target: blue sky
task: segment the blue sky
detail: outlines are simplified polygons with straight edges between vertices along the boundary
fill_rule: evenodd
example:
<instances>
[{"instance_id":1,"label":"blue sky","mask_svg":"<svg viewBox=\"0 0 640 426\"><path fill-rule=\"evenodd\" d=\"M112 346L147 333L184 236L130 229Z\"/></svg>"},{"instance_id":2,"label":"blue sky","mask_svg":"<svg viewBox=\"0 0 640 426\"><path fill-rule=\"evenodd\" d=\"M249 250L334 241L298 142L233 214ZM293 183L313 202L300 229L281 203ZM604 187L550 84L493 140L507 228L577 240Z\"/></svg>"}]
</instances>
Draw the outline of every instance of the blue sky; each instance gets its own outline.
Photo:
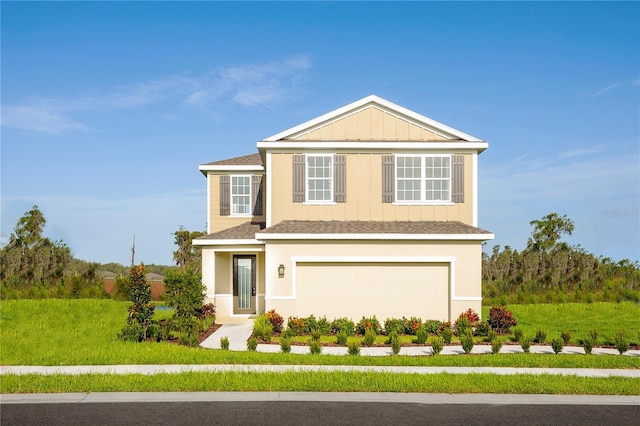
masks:
<instances>
[{"instance_id":1,"label":"blue sky","mask_svg":"<svg viewBox=\"0 0 640 426\"><path fill-rule=\"evenodd\" d=\"M573 218L577 229L567 242L614 259L640 259L640 2L560 3L311 2L293 3L8 2L2 1L2 38L1 231L4 244L18 219L36 203L48 219L45 235L67 243L76 257L99 262L130 263L130 246L135 232L137 262L171 264L174 247L172 234L181 225L190 230L206 230L205 179L198 170L198 164L256 152L255 142L372 93L489 142L489 149L480 156L479 226L496 234L495 244L523 249L531 230L529 221L555 211Z\"/></svg>"}]
</instances>

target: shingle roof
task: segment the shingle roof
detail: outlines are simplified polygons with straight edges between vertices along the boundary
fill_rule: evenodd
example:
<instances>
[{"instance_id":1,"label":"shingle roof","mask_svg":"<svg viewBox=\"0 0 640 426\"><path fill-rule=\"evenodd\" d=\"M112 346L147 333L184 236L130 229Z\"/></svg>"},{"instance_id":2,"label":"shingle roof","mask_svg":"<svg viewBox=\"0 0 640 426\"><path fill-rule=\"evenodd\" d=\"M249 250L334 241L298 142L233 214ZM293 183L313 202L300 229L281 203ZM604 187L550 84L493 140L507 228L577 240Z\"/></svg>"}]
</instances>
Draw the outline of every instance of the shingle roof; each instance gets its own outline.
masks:
<instances>
[{"instance_id":1,"label":"shingle roof","mask_svg":"<svg viewBox=\"0 0 640 426\"><path fill-rule=\"evenodd\" d=\"M375 221L294 221L286 220L263 230L261 234L440 234L491 234L490 232L458 221Z\"/></svg>"},{"instance_id":2,"label":"shingle roof","mask_svg":"<svg viewBox=\"0 0 640 426\"><path fill-rule=\"evenodd\" d=\"M262 158L259 153L252 154L218 161L203 164L206 165L254 165L263 166Z\"/></svg>"},{"instance_id":3,"label":"shingle roof","mask_svg":"<svg viewBox=\"0 0 640 426\"><path fill-rule=\"evenodd\" d=\"M197 240L231 240L236 239L240 240L245 239L254 239L256 232L262 231L265 227L265 222L247 222L237 226L225 229L221 231L197 238Z\"/></svg>"}]
</instances>

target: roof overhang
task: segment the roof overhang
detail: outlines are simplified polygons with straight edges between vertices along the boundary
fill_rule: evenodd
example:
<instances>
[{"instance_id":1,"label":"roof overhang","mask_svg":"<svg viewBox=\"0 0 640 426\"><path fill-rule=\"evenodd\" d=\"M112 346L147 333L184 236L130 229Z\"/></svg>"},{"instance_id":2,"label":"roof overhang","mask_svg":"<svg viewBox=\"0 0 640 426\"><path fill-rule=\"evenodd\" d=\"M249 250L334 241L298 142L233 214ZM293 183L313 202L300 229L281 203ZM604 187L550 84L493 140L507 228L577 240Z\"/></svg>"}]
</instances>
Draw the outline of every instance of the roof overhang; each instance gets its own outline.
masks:
<instances>
[{"instance_id":1,"label":"roof overhang","mask_svg":"<svg viewBox=\"0 0 640 426\"><path fill-rule=\"evenodd\" d=\"M263 242L256 239L192 239L192 245L197 246L251 246L249 245L258 246L262 246L265 244Z\"/></svg>"},{"instance_id":2,"label":"roof overhang","mask_svg":"<svg viewBox=\"0 0 640 426\"><path fill-rule=\"evenodd\" d=\"M261 171L265 171L264 166L256 165L211 165L203 164L199 166L199 170L206 176L209 171L214 172L242 172Z\"/></svg>"},{"instance_id":3,"label":"roof overhang","mask_svg":"<svg viewBox=\"0 0 640 426\"><path fill-rule=\"evenodd\" d=\"M488 148L488 142L467 142L463 141L459 142L454 141L448 142L407 142L397 141L372 142L368 141L364 142L344 141L281 141L271 142L261 141L257 143L258 150L287 149L320 149L324 150L328 149L343 150L382 150L380 151L399 150L426 150L459 151L482 152Z\"/></svg>"},{"instance_id":4,"label":"roof overhang","mask_svg":"<svg viewBox=\"0 0 640 426\"><path fill-rule=\"evenodd\" d=\"M387 233L383 234L347 234L343 233L337 234L313 234L291 233L259 233L256 233L256 239L264 241L273 240L378 240L382 241L386 240L429 241L478 241L493 240L496 236L490 233L468 234L391 234Z\"/></svg>"}]
</instances>

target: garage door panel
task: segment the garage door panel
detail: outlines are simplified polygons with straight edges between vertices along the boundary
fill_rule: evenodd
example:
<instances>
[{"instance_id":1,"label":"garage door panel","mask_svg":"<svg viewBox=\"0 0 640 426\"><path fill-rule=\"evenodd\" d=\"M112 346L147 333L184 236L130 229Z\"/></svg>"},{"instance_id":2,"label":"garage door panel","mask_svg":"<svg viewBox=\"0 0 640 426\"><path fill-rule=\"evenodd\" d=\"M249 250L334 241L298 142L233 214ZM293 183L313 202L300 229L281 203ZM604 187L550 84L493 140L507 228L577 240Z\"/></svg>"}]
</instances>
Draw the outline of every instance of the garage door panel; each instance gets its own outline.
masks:
<instances>
[{"instance_id":1,"label":"garage door panel","mask_svg":"<svg viewBox=\"0 0 640 426\"><path fill-rule=\"evenodd\" d=\"M316 315L330 318L347 317L357 321L364 316L376 315L381 322L390 317L398 318L416 316L425 319L436 319L443 320L448 318L449 283L449 266L444 263L343 263L339 262L323 263L304 262L296 265L296 295L298 316Z\"/></svg>"}]
</instances>

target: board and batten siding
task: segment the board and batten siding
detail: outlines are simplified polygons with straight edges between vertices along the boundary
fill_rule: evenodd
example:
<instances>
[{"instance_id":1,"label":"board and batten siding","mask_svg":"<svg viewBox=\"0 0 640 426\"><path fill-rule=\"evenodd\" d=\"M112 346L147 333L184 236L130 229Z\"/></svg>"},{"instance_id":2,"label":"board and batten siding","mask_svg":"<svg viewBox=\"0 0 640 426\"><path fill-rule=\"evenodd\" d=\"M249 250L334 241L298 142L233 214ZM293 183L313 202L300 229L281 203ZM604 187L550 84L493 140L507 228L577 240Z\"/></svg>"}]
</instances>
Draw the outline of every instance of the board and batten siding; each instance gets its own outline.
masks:
<instances>
[{"instance_id":1,"label":"board and batten siding","mask_svg":"<svg viewBox=\"0 0 640 426\"><path fill-rule=\"evenodd\" d=\"M383 154L378 152L345 153L346 164L345 189L345 202L339 202L322 205L304 203L304 182L297 200L303 200L294 202L293 177L295 168L293 157L301 157L302 165L297 167L304 168L304 156L299 153L276 152L271 154L271 170L270 174L272 195L270 193L271 225L284 220L342 220L383 221L459 221L472 225L473 220L472 173L473 162L470 155L464 155L464 202L447 205L398 205L391 203L383 203L382 184ZM296 172L304 175L304 170Z\"/></svg>"}]
</instances>

